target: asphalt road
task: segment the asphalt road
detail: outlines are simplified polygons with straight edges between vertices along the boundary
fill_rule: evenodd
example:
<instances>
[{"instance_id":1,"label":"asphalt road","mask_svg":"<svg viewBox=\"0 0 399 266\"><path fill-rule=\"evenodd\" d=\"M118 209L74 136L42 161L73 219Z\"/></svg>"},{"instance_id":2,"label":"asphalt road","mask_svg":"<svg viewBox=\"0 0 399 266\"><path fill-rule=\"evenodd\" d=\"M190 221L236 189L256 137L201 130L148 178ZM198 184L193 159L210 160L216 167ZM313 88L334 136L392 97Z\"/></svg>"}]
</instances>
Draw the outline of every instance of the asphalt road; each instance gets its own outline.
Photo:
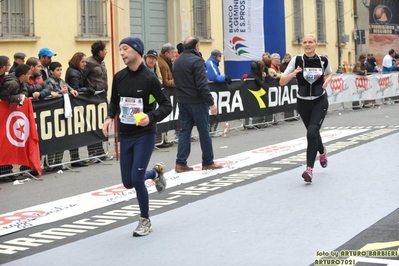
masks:
<instances>
[{"instance_id":1,"label":"asphalt road","mask_svg":"<svg viewBox=\"0 0 399 266\"><path fill-rule=\"evenodd\" d=\"M86 206L79 211L73 212L78 201L74 197L86 200L82 195L98 191L116 191L111 189L120 185L119 163L115 160L78 169L79 172L65 171L61 174L47 172L41 177L43 181L30 181L18 186L8 182L0 183L2 198L0 205L0 214L8 214L60 201L73 203L68 216L63 209L53 220L31 226L27 223L20 230L0 236L0 265L40 265L50 261L52 265L115 265L119 264L142 265L309 265L319 258L331 257L333 250L358 250L375 241L391 243L384 246L385 250L396 250L391 242L398 241L397 223L399 216L396 212L399 203L397 174L399 167L396 152L399 146L399 103L364 110L341 109L339 105L331 107L322 129L329 149L329 165L327 169L315 166L315 181L310 185L305 184L301 177L304 166L304 139L305 131L301 121L283 122L258 130L242 130L241 121L231 121L232 130L224 137L213 138L215 159L225 164L223 171L212 172L196 171L179 175L173 172L177 145L160 150L155 149L150 164L162 161L167 165L167 179L170 186L164 194L156 194L150 187L151 213L154 230L148 237L134 238L130 235L137 224L136 199L126 192L117 193L105 203L87 199ZM199 142L192 142L192 153L189 159L189 165L199 166L201 162ZM78 221L99 219L115 221L104 226L84 225ZM55 228L70 228L65 234L47 232ZM369 233L369 228L378 228L378 233ZM364 256L356 259L358 265L365 260ZM110 143L111 152L114 144Z\"/></svg>"}]
</instances>

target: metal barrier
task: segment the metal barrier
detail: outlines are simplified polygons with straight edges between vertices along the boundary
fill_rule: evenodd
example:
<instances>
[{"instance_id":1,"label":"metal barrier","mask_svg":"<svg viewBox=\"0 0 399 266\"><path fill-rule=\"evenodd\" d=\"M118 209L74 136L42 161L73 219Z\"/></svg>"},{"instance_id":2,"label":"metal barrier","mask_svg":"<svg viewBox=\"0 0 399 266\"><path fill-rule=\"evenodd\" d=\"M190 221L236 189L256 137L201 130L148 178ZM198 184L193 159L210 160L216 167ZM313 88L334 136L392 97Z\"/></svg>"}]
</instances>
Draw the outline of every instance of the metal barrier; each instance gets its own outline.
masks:
<instances>
[{"instance_id":1,"label":"metal barrier","mask_svg":"<svg viewBox=\"0 0 399 266\"><path fill-rule=\"evenodd\" d=\"M348 110L350 109L355 110L359 110L371 108L380 108L381 106L399 103L399 96L395 97L384 98L369 100L358 101L348 102L334 103L329 105L328 113L335 112L343 110Z\"/></svg>"},{"instance_id":2,"label":"metal barrier","mask_svg":"<svg viewBox=\"0 0 399 266\"><path fill-rule=\"evenodd\" d=\"M22 165L3 165L1 166L0 167L0 180L6 180L13 181L17 180L19 176L26 175L34 180L37 180L42 181L42 179L36 178L35 174L36 175L37 175L36 170L30 168ZM42 162L43 164L43 159Z\"/></svg>"},{"instance_id":3,"label":"metal barrier","mask_svg":"<svg viewBox=\"0 0 399 266\"><path fill-rule=\"evenodd\" d=\"M253 117L255 118L250 117L248 118L242 119L243 125L241 126L245 129L253 129L253 128L257 129L272 126L282 122L292 121L296 121L300 120L300 117L296 110L291 110L293 111L289 111L277 113L260 117Z\"/></svg>"},{"instance_id":4,"label":"metal barrier","mask_svg":"<svg viewBox=\"0 0 399 266\"><path fill-rule=\"evenodd\" d=\"M45 156L44 165L45 165L44 169L47 171L62 170L70 170L74 172L79 172L74 169L72 164L80 162L91 163L98 163L109 164L104 161L111 160L115 157L114 156L110 156L108 151L109 141L107 142L102 142L95 144L82 147L78 148L78 154L73 154L73 151L71 149L69 152L65 151L59 153L51 154ZM69 159L66 155L65 157L66 153L69 153ZM79 159L74 158L76 155Z\"/></svg>"},{"instance_id":5,"label":"metal barrier","mask_svg":"<svg viewBox=\"0 0 399 266\"><path fill-rule=\"evenodd\" d=\"M73 172L80 172L70 164L81 162L86 162L91 164L100 163L108 165L111 165L105 161L111 160L115 157L109 154L109 149L110 141L106 142L98 143L102 146L99 150L99 146L90 148L91 145L83 147L78 148L79 155L79 159L75 160L71 160L71 155L67 156L67 151L62 152L50 155L42 156L42 166L43 172L52 172L62 170L70 170ZM27 175L35 180L43 180L34 176L37 175L36 170L30 168L25 166L17 165L2 165L0 168L0 180L6 180L15 181L18 177L23 175Z\"/></svg>"}]
</instances>

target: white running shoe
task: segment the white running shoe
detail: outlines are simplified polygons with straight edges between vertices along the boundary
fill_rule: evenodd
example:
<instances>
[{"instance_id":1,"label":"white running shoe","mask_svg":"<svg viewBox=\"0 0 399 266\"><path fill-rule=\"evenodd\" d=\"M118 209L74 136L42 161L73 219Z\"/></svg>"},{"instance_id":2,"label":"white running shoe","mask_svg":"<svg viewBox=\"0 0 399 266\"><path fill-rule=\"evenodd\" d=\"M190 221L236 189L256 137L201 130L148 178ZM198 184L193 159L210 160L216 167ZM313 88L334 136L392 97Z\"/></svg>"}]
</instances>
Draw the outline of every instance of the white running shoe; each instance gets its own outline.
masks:
<instances>
[{"instance_id":1,"label":"white running shoe","mask_svg":"<svg viewBox=\"0 0 399 266\"><path fill-rule=\"evenodd\" d=\"M134 230L133 235L134 236L145 236L152 232L152 228L151 221L148 219L140 216L139 221L137 228Z\"/></svg>"}]
</instances>

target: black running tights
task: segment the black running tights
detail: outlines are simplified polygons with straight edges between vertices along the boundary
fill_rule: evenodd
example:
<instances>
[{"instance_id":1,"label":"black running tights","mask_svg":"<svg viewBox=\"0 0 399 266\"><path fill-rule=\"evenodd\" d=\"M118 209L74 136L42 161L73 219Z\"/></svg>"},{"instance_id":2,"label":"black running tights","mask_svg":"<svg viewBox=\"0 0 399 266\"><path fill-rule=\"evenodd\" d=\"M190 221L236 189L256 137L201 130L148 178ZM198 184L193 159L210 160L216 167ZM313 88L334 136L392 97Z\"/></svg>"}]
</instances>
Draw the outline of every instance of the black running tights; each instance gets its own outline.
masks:
<instances>
[{"instance_id":1,"label":"black running tights","mask_svg":"<svg viewBox=\"0 0 399 266\"><path fill-rule=\"evenodd\" d=\"M320 130L328 109L328 100L326 92L324 95L320 97L313 100L306 100L297 98L297 110L300 115L303 122L307 130L307 149L306 154L307 166L313 168L318 150L320 154L324 153L323 145L320 134Z\"/></svg>"}]
</instances>

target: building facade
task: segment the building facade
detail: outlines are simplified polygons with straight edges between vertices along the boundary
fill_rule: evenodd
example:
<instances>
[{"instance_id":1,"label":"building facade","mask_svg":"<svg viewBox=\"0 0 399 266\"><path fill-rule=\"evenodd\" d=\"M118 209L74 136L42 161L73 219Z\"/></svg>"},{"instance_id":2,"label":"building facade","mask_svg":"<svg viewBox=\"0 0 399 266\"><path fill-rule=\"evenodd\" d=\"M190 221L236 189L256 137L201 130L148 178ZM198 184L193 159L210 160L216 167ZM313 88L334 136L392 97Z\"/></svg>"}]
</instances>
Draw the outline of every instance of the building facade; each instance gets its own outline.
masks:
<instances>
[{"instance_id":1,"label":"building facade","mask_svg":"<svg viewBox=\"0 0 399 266\"><path fill-rule=\"evenodd\" d=\"M230 41L225 39L223 15L226 2L253 4L263 2L263 18L253 22L252 28L262 25L266 28L267 41L263 38L258 41L265 42L265 52L278 52L282 58L285 52L293 55L302 53L301 37L308 33L316 35L319 43L318 54L328 54L334 71L339 64L355 64L357 54L368 50L367 45L356 45L354 32L358 29L368 29L369 25L362 18L362 12L368 12L366 0L336 0L332 1L316 0L253 0L249 1L219 0L76 0L63 1L43 0L5 0L0 3L2 19L0 41L1 54L9 56L11 60L14 53L23 51L28 57L37 55L41 47L48 47L58 54L52 60L61 62L66 69L69 60L75 52L80 51L90 56L90 45L97 40L106 41L108 52L105 62L112 80L112 73L124 67L119 55L118 46L120 40L128 35L137 36L143 39L146 51L150 49L160 51L162 44L169 42L175 45L184 40L187 36L195 35L201 38L201 51L206 61L213 49L227 50ZM272 6L283 3L283 13L274 16ZM285 40L273 43L275 32L285 35ZM278 18L284 23L273 23ZM224 63L220 68L224 73Z\"/></svg>"},{"instance_id":2,"label":"building facade","mask_svg":"<svg viewBox=\"0 0 399 266\"><path fill-rule=\"evenodd\" d=\"M292 54L298 54L303 53L300 37L306 34L314 34L317 38L319 45L317 51L318 54L325 54L329 56L333 71L337 70L340 64L354 64L356 61L355 40L353 35L354 25L354 1L342 0L327 1L321 0L285 0L285 16L287 21L286 25L287 51ZM341 49L338 48L340 44Z\"/></svg>"}]
</instances>

